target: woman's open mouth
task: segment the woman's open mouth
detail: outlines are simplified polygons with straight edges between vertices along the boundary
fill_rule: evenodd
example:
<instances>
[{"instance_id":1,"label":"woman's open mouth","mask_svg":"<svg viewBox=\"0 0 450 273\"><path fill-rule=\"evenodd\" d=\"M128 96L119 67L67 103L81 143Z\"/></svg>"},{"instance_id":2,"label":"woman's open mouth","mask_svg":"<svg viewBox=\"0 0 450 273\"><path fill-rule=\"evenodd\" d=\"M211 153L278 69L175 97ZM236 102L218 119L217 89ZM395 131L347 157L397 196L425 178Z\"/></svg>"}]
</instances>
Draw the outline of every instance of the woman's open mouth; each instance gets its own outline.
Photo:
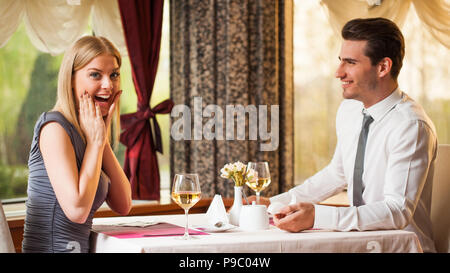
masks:
<instances>
[{"instance_id":1,"label":"woman's open mouth","mask_svg":"<svg viewBox=\"0 0 450 273\"><path fill-rule=\"evenodd\" d=\"M100 108L103 116L107 115L108 112L110 107L110 101L112 98L112 96L108 94L109 95L96 95L95 94L94 99L96 103Z\"/></svg>"},{"instance_id":2,"label":"woman's open mouth","mask_svg":"<svg viewBox=\"0 0 450 273\"><path fill-rule=\"evenodd\" d=\"M95 98L96 101L103 102L108 102L110 97L112 96L108 95L96 95Z\"/></svg>"}]
</instances>

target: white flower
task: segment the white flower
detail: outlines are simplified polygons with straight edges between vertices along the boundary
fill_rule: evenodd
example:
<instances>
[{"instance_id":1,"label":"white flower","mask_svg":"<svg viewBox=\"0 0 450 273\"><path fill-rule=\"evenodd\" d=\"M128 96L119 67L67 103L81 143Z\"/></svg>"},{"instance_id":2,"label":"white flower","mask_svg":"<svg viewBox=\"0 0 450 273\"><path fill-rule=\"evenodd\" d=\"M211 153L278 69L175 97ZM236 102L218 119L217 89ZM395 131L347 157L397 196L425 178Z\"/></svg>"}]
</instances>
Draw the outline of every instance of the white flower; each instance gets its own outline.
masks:
<instances>
[{"instance_id":1,"label":"white flower","mask_svg":"<svg viewBox=\"0 0 450 273\"><path fill-rule=\"evenodd\" d=\"M251 170L248 172L246 172L246 166L243 162L238 161L232 164L230 163L225 165L220 171L220 176L223 178L232 179L233 182L234 180L235 186L242 186L244 185L246 181L252 181L256 179L257 179L257 174L255 171Z\"/></svg>"},{"instance_id":2,"label":"white flower","mask_svg":"<svg viewBox=\"0 0 450 273\"><path fill-rule=\"evenodd\" d=\"M221 171L221 177L224 178L229 178L230 176L228 172L223 169Z\"/></svg>"},{"instance_id":3,"label":"white flower","mask_svg":"<svg viewBox=\"0 0 450 273\"><path fill-rule=\"evenodd\" d=\"M232 171L231 171L233 167L231 164L226 164L221 170L221 177L226 178L230 178L230 177L232 173Z\"/></svg>"},{"instance_id":4,"label":"white flower","mask_svg":"<svg viewBox=\"0 0 450 273\"><path fill-rule=\"evenodd\" d=\"M234 162L234 166L233 171L237 172L241 172L245 171L246 165L239 161L235 163Z\"/></svg>"}]
</instances>

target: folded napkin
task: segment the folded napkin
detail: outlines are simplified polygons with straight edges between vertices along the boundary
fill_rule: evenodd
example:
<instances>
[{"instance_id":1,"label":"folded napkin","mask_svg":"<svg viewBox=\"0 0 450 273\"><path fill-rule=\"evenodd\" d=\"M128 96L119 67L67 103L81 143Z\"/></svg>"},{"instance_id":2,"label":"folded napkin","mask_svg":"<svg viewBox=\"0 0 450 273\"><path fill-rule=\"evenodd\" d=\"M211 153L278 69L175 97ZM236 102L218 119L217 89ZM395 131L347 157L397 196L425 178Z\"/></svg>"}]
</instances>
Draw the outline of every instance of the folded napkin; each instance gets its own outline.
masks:
<instances>
[{"instance_id":1,"label":"folded napkin","mask_svg":"<svg viewBox=\"0 0 450 273\"><path fill-rule=\"evenodd\" d=\"M209 225L214 226L216 223L221 222L224 224L228 224L229 220L228 219L223 201L221 195L217 194L216 194L213 199L206 213L207 220Z\"/></svg>"}]
</instances>

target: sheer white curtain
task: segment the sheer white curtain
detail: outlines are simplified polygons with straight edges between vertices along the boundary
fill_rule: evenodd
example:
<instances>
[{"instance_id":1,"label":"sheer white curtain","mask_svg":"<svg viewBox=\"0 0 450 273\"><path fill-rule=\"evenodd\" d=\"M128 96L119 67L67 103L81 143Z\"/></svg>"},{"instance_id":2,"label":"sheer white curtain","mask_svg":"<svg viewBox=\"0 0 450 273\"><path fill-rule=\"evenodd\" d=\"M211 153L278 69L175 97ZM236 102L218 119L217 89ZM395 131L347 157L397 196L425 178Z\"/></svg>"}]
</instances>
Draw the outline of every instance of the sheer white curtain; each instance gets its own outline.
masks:
<instances>
[{"instance_id":1,"label":"sheer white curtain","mask_svg":"<svg viewBox=\"0 0 450 273\"><path fill-rule=\"evenodd\" d=\"M443 0L382 0L378 1L348 0L321 0L321 4L325 7L331 24L336 32L339 33L344 24L348 21L354 18L382 17L387 18L393 21L400 27L405 23L406 16L409 10L410 5L414 5L416 13L429 32L441 43L448 48L450 48L450 6L449 1Z\"/></svg>"},{"instance_id":2,"label":"sheer white curtain","mask_svg":"<svg viewBox=\"0 0 450 273\"><path fill-rule=\"evenodd\" d=\"M67 47L83 34L87 27L89 16L92 11L92 18L93 30L97 36L103 36L111 40L118 48L122 55L127 55L127 52L118 5L116 0L41 0L37 1L33 0L0 0L0 47L4 46L15 31L23 19L26 27L27 33L33 45L41 51L56 55L64 52Z\"/></svg>"}]
</instances>

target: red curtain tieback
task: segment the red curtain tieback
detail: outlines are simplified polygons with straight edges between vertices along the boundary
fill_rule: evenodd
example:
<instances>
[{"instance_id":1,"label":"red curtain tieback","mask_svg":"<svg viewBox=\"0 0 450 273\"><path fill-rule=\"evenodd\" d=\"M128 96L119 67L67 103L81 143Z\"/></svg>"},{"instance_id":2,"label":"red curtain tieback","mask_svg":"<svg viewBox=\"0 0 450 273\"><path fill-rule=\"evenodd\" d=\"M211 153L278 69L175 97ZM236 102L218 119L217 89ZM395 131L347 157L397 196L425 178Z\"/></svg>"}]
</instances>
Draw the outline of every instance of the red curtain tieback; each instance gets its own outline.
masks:
<instances>
[{"instance_id":1,"label":"red curtain tieback","mask_svg":"<svg viewBox=\"0 0 450 273\"><path fill-rule=\"evenodd\" d=\"M153 151L163 152L162 148L162 144L160 128L155 115L158 114L165 114L170 113L172 109L174 104L171 99L167 99L154 107L150 110L149 104L143 107L139 107L138 111L134 113L124 114L120 117L121 126L123 130L120 136L120 142L129 148L133 147L140 135L142 135L143 131L146 127L145 125L151 117L155 133L155 142L152 146Z\"/></svg>"}]
</instances>

